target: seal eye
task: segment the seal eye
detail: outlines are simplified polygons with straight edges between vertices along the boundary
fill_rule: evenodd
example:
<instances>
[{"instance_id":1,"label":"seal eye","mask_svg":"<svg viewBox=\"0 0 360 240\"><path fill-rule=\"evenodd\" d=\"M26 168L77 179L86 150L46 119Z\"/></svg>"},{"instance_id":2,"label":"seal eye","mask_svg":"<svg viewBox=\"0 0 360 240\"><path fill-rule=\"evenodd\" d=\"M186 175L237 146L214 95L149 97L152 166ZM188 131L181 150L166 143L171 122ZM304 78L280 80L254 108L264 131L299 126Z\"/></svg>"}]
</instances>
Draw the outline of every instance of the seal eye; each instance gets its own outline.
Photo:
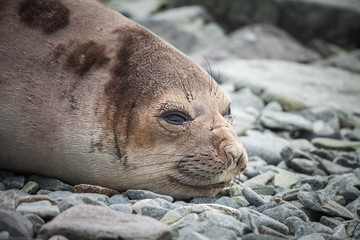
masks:
<instances>
[{"instance_id":1,"label":"seal eye","mask_svg":"<svg viewBox=\"0 0 360 240\"><path fill-rule=\"evenodd\" d=\"M184 126L189 124L192 120L190 116L185 112L181 111L168 111L162 114L161 114L160 118L170 124L176 125L180 125Z\"/></svg>"},{"instance_id":2,"label":"seal eye","mask_svg":"<svg viewBox=\"0 0 360 240\"><path fill-rule=\"evenodd\" d=\"M231 117L231 108L229 104L228 106L224 113L224 117L232 118Z\"/></svg>"}]
</instances>

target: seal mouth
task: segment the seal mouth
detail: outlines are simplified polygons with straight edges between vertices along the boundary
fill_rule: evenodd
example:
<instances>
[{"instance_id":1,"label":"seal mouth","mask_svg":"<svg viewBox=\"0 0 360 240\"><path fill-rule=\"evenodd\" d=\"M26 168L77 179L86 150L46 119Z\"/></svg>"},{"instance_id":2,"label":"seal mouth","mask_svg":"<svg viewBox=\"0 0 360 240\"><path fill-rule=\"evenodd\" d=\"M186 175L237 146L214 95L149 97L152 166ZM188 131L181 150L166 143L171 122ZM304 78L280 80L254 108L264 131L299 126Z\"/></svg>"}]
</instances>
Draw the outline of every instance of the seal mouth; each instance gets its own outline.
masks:
<instances>
[{"instance_id":1,"label":"seal mouth","mask_svg":"<svg viewBox=\"0 0 360 240\"><path fill-rule=\"evenodd\" d=\"M170 177L170 182L175 183L173 182L178 183L185 186L198 189L221 189L225 187L226 185L226 183L225 182L215 183L217 184L201 185L193 185L186 183L180 181L172 177Z\"/></svg>"}]
</instances>

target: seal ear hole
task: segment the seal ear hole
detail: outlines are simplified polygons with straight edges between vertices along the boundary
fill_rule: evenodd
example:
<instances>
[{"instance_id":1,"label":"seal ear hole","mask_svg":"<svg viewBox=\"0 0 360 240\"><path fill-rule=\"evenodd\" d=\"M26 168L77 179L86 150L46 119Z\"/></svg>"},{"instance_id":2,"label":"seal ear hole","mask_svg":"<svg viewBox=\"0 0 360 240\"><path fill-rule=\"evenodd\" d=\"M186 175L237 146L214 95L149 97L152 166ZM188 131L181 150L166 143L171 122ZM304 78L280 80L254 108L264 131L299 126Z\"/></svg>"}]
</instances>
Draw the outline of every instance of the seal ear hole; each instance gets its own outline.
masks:
<instances>
[{"instance_id":1,"label":"seal ear hole","mask_svg":"<svg viewBox=\"0 0 360 240\"><path fill-rule=\"evenodd\" d=\"M163 113L160 115L160 119L161 119L170 124L175 125L185 126L189 125L192 120L192 119L189 114L183 111L177 110L170 110L172 111L167 111Z\"/></svg>"}]
</instances>

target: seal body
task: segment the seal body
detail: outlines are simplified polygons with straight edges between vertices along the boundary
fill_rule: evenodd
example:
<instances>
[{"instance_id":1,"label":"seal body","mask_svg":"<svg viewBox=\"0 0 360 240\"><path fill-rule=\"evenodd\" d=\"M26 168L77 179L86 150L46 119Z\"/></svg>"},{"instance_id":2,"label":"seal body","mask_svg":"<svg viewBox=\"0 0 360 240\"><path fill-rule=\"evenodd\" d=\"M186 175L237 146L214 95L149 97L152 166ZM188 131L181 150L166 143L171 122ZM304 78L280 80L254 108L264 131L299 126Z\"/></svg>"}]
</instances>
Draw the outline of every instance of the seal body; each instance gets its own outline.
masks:
<instances>
[{"instance_id":1,"label":"seal body","mask_svg":"<svg viewBox=\"0 0 360 240\"><path fill-rule=\"evenodd\" d=\"M73 184L85 183L99 185L122 191L128 189L144 189L181 198L214 195L246 167L247 161L246 152L233 131L230 110L230 99L207 73L183 54L144 28L98 2L91 0L0 0L0 168L25 173L35 173L57 178Z\"/></svg>"}]
</instances>

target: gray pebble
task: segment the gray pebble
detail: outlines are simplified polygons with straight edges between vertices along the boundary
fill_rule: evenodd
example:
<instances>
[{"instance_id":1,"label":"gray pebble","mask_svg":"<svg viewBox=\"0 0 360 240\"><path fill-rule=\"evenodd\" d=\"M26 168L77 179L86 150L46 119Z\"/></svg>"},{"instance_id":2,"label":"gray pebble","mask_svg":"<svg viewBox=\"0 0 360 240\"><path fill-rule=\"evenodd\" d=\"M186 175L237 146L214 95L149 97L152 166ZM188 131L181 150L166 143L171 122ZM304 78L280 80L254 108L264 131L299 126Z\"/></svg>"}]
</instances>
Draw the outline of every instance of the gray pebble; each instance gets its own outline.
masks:
<instances>
[{"instance_id":1,"label":"gray pebble","mask_svg":"<svg viewBox=\"0 0 360 240\"><path fill-rule=\"evenodd\" d=\"M110 205L109 207L114 210L125 213L131 214L133 211L132 205L130 204L112 204L114 205Z\"/></svg>"},{"instance_id":2,"label":"gray pebble","mask_svg":"<svg viewBox=\"0 0 360 240\"><path fill-rule=\"evenodd\" d=\"M33 231L32 223L26 218L19 213L11 211L4 210L0 210L0 227L1 231L5 231L9 233L11 239L32 239L34 234ZM4 232L4 236L6 235Z\"/></svg>"},{"instance_id":3,"label":"gray pebble","mask_svg":"<svg viewBox=\"0 0 360 240\"><path fill-rule=\"evenodd\" d=\"M322 216L320 220L320 223L332 229L333 229L338 226L343 222L335 218L326 216Z\"/></svg>"},{"instance_id":4,"label":"gray pebble","mask_svg":"<svg viewBox=\"0 0 360 240\"><path fill-rule=\"evenodd\" d=\"M173 202L173 198L170 196L158 194L150 191L144 190L130 190L132 189L125 191L126 196L130 199L135 200L150 199L161 198L166 200L170 202Z\"/></svg>"},{"instance_id":5,"label":"gray pebble","mask_svg":"<svg viewBox=\"0 0 360 240\"><path fill-rule=\"evenodd\" d=\"M224 196L219 199L215 201L215 204L223 205L224 206L231 207L237 209L241 207L242 207L242 206L231 198L229 197Z\"/></svg>"},{"instance_id":6,"label":"gray pebble","mask_svg":"<svg viewBox=\"0 0 360 240\"><path fill-rule=\"evenodd\" d=\"M54 191L67 191L74 192L74 187L70 185L66 184L59 180L54 178L40 176L36 175L31 175L33 176L30 176L29 180L33 181L39 184L39 188L42 189Z\"/></svg>"},{"instance_id":7,"label":"gray pebble","mask_svg":"<svg viewBox=\"0 0 360 240\"><path fill-rule=\"evenodd\" d=\"M41 227L45 224L44 220L42 218L35 214L31 214L31 213L29 214L25 214L24 217L25 217L32 223L33 227L34 234L36 235Z\"/></svg>"},{"instance_id":8,"label":"gray pebble","mask_svg":"<svg viewBox=\"0 0 360 240\"><path fill-rule=\"evenodd\" d=\"M360 191L356 188L348 184L348 185L345 186L345 189L341 190L339 194L345 198L346 204L348 204L355 200L359 197L360 197Z\"/></svg>"},{"instance_id":9,"label":"gray pebble","mask_svg":"<svg viewBox=\"0 0 360 240\"><path fill-rule=\"evenodd\" d=\"M244 187L242 191L242 192L244 196L248 202L256 207L260 206L261 205L266 204L266 201L262 198L255 192L250 188L248 187Z\"/></svg>"},{"instance_id":10,"label":"gray pebble","mask_svg":"<svg viewBox=\"0 0 360 240\"><path fill-rule=\"evenodd\" d=\"M263 211L262 213L280 222L285 224L287 218L290 217L294 216L299 218L303 221L306 222L308 221L308 217L307 216L303 211L291 204L287 203L280 205L273 208L268 209Z\"/></svg>"},{"instance_id":11,"label":"gray pebble","mask_svg":"<svg viewBox=\"0 0 360 240\"><path fill-rule=\"evenodd\" d=\"M295 236L295 238L297 238L310 234L314 233L316 232L301 219L295 216L294 216L287 218L285 221L285 225L288 226L289 230L289 233Z\"/></svg>"},{"instance_id":12,"label":"gray pebble","mask_svg":"<svg viewBox=\"0 0 360 240\"><path fill-rule=\"evenodd\" d=\"M68 240L68 238L64 236L60 235L55 235L51 237L47 240Z\"/></svg>"},{"instance_id":13,"label":"gray pebble","mask_svg":"<svg viewBox=\"0 0 360 240\"><path fill-rule=\"evenodd\" d=\"M314 233L310 234L304 235L297 239L300 240L316 240L314 239L319 240L325 240L323 236L321 234L317 233Z\"/></svg>"},{"instance_id":14,"label":"gray pebble","mask_svg":"<svg viewBox=\"0 0 360 240\"><path fill-rule=\"evenodd\" d=\"M5 191L6 189L5 185L1 182L0 183L0 191Z\"/></svg>"},{"instance_id":15,"label":"gray pebble","mask_svg":"<svg viewBox=\"0 0 360 240\"><path fill-rule=\"evenodd\" d=\"M333 229L320 223L316 222L312 222L311 225L310 225L313 230L318 233L323 233L332 235L333 233Z\"/></svg>"},{"instance_id":16,"label":"gray pebble","mask_svg":"<svg viewBox=\"0 0 360 240\"><path fill-rule=\"evenodd\" d=\"M45 220L49 220L60 214L59 208L55 205L50 205L52 204L48 201L45 200L36 202L28 203L22 203L16 208L16 212L18 212L24 215L29 213L38 215L40 217Z\"/></svg>"},{"instance_id":17,"label":"gray pebble","mask_svg":"<svg viewBox=\"0 0 360 240\"><path fill-rule=\"evenodd\" d=\"M17 176L9 177L2 181L6 189L10 190L11 189L21 189L25 184L25 178L22 174L21 176Z\"/></svg>"},{"instance_id":18,"label":"gray pebble","mask_svg":"<svg viewBox=\"0 0 360 240\"><path fill-rule=\"evenodd\" d=\"M210 239L203 235L194 231L188 230L190 231L180 231L179 237L178 240L210 240Z\"/></svg>"},{"instance_id":19,"label":"gray pebble","mask_svg":"<svg viewBox=\"0 0 360 240\"><path fill-rule=\"evenodd\" d=\"M243 240L284 240L284 238L281 238L269 235L263 234L259 234L251 233L246 235L241 238Z\"/></svg>"},{"instance_id":20,"label":"gray pebble","mask_svg":"<svg viewBox=\"0 0 360 240\"><path fill-rule=\"evenodd\" d=\"M268 209L269 209L273 208L277 206L277 203L274 201L272 201L270 202L257 207L257 210L260 212L262 212Z\"/></svg>"},{"instance_id":21,"label":"gray pebble","mask_svg":"<svg viewBox=\"0 0 360 240\"><path fill-rule=\"evenodd\" d=\"M30 182L27 182L23 188L20 190L22 191L29 194L34 194L38 191L39 187L39 186L36 182L32 181L28 181Z\"/></svg>"},{"instance_id":22,"label":"gray pebble","mask_svg":"<svg viewBox=\"0 0 360 240\"><path fill-rule=\"evenodd\" d=\"M209 197L195 197L191 199L190 202L191 203L196 204L200 204L213 203L217 200L215 198Z\"/></svg>"},{"instance_id":23,"label":"gray pebble","mask_svg":"<svg viewBox=\"0 0 360 240\"><path fill-rule=\"evenodd\" d=\"M0 170L0 175L3 179L7 179L6 178L14 176L15 174L12 172L4 170Z\"/></svg>"},{"instance_id":24,"label":"gray pebble","mask_svg":"<svg viewBox=\"0 0 360 240\"><path fill-rule=\"evenodd\" d=\"M110 201L110 205L117 204L125 204L129 202L129 198L126 195L122 194L118 194L114 195L110 198L109 203Z\"/></svg>"},{"instance_id":25,"label":"gray pebble","mask_svg":"<svg viewBox=\"0 0 360 240\"><path fill-rule=\"evenodd\" d=\"M0 209L3 210L8 210L15 211L15 210L19 203L19 197L22 196L29 195L17 189L12 189L14 190L8 190L0 192Z\"/></svg>"},{"instance_id":26,"label":"gray pebble","mask_svg":"<svg viewBox=\"0 0 360 240\"><path fill-rule=\"evenodd\" d=\"M0 234L0 240L8 240L10 235L9 232L5 231L1 231Z\"/></svg>"},{"instance_id":27,"label":"gray pebble","mask_svg":"<svg viewBox=\"0 0 360 240\"><path fill-rule=\"evenodd\" d=\"M85 204L81 197L79 196L71 196L69 197L64 199L59 202L58 205L59 211L62 212L66 210L71 207L81 204Z\"/></svg>"},{"instance_id":28,"label":"gray pebble","mask_svg":"<svg viewBox=\"0 0 360 240\"><path fill-rule=\"evenodd\" d=\"M156 219L159 220L170 210L162 208L159 206L152 206L146 205L141 208L141 215L148 216Z\"/></svg>"}]
</instances>

